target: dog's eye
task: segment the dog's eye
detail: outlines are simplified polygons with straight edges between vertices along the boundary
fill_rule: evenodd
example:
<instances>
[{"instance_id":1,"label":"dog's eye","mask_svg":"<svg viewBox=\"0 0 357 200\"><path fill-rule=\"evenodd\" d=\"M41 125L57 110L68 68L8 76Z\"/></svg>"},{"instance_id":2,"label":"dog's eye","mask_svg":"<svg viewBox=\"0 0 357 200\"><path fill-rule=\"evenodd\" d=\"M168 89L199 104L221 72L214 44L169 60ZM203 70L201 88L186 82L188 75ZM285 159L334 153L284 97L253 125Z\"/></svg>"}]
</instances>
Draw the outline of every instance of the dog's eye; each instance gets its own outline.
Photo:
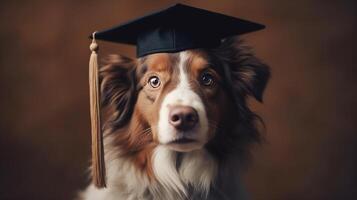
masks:
<instances>
[{"instance_id":1,"label":"dog's eye","mask_svg":"<svg viewBox=\"0 0 357 200\"><path fill-rule=\"evenodd\" d=\"M205 86L209 86L213 85L214 81L214 78L212 74L206 72L202 74L201 77L201 81L200 79L201 84Z\"/></svg>"},{"instance_id":2,"label":"dog's eye","mask_svg":"<svg viewBox=\"0 0 357 200\"><path fill-rule=\"evenodd\" d=\"M152 86L150 87L156 88L160 86L161 82L159 78L160 77L154 76L153 76L149 78L148 83Z\"/></svg>"}]
</instances>

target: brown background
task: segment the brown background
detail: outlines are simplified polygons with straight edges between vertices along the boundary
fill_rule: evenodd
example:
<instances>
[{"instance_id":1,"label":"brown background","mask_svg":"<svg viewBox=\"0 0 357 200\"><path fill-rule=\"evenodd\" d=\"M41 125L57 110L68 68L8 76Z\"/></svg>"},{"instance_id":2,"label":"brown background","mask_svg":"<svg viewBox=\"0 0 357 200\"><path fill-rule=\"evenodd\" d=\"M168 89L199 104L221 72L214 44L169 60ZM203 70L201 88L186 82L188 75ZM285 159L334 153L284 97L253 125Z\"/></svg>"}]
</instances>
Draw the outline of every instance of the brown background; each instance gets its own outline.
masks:
<instances>
[{"instance_id":1,"label":"brown background","mask_svg":"<svg viewBox=\"0 0 357 200\"><path fill-rule=\"evenodd\" d=\"M265 101L263 105L253 102L253 108L262 115L267 125L266 142L253 150L254 160L244 175L245 186L254 200L284 200L357 199L357 116L356 69L357 4L355 0L332 1L328 0L249 0L199 1L182 1L182 3L257 21L268 25L266 30L245 36L247 43L254 47L257 55L272 67L272 78L265 94ZM89 162L90 151L88 85L87 80L89 51L87 35L97 29L103 29L172 4L175 1L140 1L136 0L124 1L120 0L102 1L20 1L15 0L0 2L0 113L0 199L71 199L77 191L89 182L85 172ZM133 56L134 48L101 42L101 55L112 53L120 53Z\"/></svg>"}]
</instances>

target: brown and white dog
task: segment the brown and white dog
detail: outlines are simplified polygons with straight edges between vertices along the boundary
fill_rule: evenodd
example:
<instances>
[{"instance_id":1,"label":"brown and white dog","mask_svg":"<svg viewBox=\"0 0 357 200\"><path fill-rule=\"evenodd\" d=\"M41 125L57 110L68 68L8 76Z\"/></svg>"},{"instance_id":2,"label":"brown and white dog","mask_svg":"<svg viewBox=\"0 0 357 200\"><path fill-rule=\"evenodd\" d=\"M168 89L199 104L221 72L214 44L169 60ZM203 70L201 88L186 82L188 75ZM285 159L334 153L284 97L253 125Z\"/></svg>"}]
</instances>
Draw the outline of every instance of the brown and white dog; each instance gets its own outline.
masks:
<instances>
[{"instance_id":1,"label":"brown and white dog","mask_svg":"<svg viewBox=\"0 0 357 200\"><path fill-rule=\"evenodd\" d=\"M261 62L237 39L230 38L223 41L220 47L213 49L198 49L182 51L177 53L158 53L136 59L131 59L121 56L111 56L107 65L101 69L101 88L103 104L111 107L113 111L104 128L105 136L104 140L107 177L107 188L98 189L91 185L81 194L82 198L88 200L155 199L165 200L188 199L237 199L241 196L239 174L240 163L247 152L248 145L259 140L259 132L256 123L260 118L247 107L247 97L251 96L261 101L262 95L270 75L269 68Z\"/></svg>"}]
</instances>

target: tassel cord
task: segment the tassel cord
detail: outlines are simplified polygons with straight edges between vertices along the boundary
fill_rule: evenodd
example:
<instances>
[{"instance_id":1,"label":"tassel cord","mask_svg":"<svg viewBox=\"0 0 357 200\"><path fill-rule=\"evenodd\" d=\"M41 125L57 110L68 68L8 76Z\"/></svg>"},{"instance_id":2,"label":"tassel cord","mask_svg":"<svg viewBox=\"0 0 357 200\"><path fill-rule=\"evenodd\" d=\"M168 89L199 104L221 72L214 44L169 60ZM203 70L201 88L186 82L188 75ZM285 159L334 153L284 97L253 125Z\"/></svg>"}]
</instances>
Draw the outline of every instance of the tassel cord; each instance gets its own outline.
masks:
<instances>
[{"instance_id":1,"label":"tassel cord","mask_svg":"<svg viewBox=\"0 0 357 200\"><path fill-rule=\"evenodd\" d=\"M106 180L104 156L103 137L101 129L100 103L99 81L98 62L98 55L97 53L99 49L95 39L95 31L92 36L92 42L90 46L91 54L89 64L89 76L90 98L90 112L91 124L92 146L92 172L93 182L96 187L101 188L106 187Z\"/></svg>"}]
</instances>

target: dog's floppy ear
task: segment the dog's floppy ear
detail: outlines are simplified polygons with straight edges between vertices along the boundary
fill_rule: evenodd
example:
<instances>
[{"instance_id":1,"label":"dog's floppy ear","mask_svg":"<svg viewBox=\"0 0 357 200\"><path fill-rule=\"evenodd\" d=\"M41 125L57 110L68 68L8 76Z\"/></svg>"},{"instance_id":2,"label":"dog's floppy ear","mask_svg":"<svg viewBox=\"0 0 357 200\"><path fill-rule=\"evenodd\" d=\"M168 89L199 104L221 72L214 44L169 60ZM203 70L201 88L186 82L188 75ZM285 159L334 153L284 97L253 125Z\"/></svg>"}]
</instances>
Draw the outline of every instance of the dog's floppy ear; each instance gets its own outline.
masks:
<instances>
[{"instance_id":1,"label":"dog's floppy ear","mask_svg":"<svg viewBox=\"0 0 357 200\"><path fill-rule=\"evenodd\" d=\"M236 79L239 79L242 84L243 89L249 94L262 103L263 99L263 93L266 87L268 81L270 77L270 74L269 67L260 61L260 60L250 53L244 53L244 54L240 56L239 67L237 69L235 76Z\"/></svg>"},{"instance_id":2,"label":"dog's floppy ear","mask_svg":"<svg viewBox=\"0 0 357 200\"><path fill-rule=\"evenodd\" d=\"M136 92L136 78L135 74L136 66L136 62L132 59L123 56L117 55L111 55L106 62L109 63L100 70L101 86L101 98L103 106L109 105L114 106L115 112L111 121L114 128L119 128L123 126L127 123L130 118L132 114L137 95Z\"/></svg>"},{"instance_id":3,"label":"dog's floppy ear","mask_svg":"<svg viewBox=\"0 0 357 200\"><path fill-rule=\"evenodd\" d=\"M255 57L249 47L243 46L241 41L237 39L231 38L224 40L220 48L221 54L223 56L228 69L228 76L230 76L230 81L234 90L240 94L247 94L252 96L256 99L261 102L263 101L263 93L270 77L270 70L268 66Z\"/></svg>"}]
</instances>

